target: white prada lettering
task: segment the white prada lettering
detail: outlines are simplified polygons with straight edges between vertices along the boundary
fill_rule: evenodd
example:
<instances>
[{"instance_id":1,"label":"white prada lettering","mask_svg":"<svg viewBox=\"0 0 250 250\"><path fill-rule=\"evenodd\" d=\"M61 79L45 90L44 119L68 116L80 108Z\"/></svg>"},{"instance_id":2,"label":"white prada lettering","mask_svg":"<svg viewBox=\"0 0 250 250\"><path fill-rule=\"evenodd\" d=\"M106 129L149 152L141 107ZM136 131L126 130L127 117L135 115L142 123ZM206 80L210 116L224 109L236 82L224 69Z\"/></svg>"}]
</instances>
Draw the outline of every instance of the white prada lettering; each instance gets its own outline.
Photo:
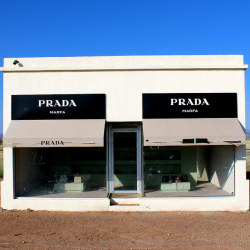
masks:
<instances>
[{"instance_id":1,"label":"white prada lettering","mask_svg":"<svg viewBox=\"0 0 250 250\"><path fill-rule=\"evenodd\" d=\"M46 100L46 107L53 107L53 101L51 100Z\"/></svg>"},{"instance_id":2,"label":"white prada lettering","mask_svg":"<svg viewBox=\"0 0 250 250\"><path fill-rule=\"evenodd\" d=\"M45 104L45 100L38 100L38 107L40 107Z\"/></svg>"},{"instance_id":3,"label":"white prada lettering","mask_svg":"<svg viewBox=\"0 0 250 250\"><path fill-rule=\"evenodd\" d=\"M75 100L70 100L69 108L71 106L77 107L75 106L77 106L75 102L73 101Z\"/></svg>"},{"instance_id":4,"label":"white prada lettering","mask_svg":"<svg viewBox=\"0 0 250 250\"><path fill-rule=\"evenodd\" d=\"M55 100L55 102L54 107L58 107L56 106L61 107L61 105L59 101L57 100Z\"/></svg>"},{"instance_id":5,"label":"white prada lettering","mask_svg":"<svg viewBox=\"0 0 250 250\"><path fill-rule=\"evenodd\" d=\"M77 106L74 100L70 99L72 100L60 100L62 101L58 100L38 100L38 107L70 107L74 106L72 107L77 107Z\"/></svg>"},{"instance_id":6,"label":"white prada lettering","mask_svg":"<svg viewBox=\"0 0 250 250\"><path fill-rule=\"evenodd\" d=\"M175 104L175 102L176 104L178 100L176 99L171 99L171 106Z\"/></svg>"},{"instance_id":7,"label":"white prada lettering","mask_svg":"<svg viewBox=\"0 0 250 250\"><path fill-rule=\"evenodd\" d=\"M210 105L206 99L204 97L203 101L203 105Z\"/></svg>"},{"instance_id":8,"label":"white prada lettering","mask_svg":"<svg viewBox=\"0 0 250 250\"><path fill-rule=\"evenodd\" d=\"M192 105L193 107L194 104L191 99L188 99L187 102L186 106L187 105Z\"/></svg>"},{"instance_id":9,"label":"white prada lettering","mask_svg":"<svg viewBox=\"0 0 250 250\"><path fill-rule=\"evenodd\" d=\"M178 102L179 107L181 105L187 105L185 103L185 99L179 99L179 104Z\"/></svg>"},{"instance_id":10,"label":"white prada lettering","mask_svg":"<svg viewBox=\"0 0 250 250\"><path fill-rule=\"evenodd\" d=\"M199 106L208 105L206 106L210 105L207 100L206 98L201 98L203 99L197 98L186 98L188 99L181 98L177 99L171 98L171 106L174 106L175 104L179 106Z\"/></svg>"},{"instance_id":11,"label":"white prada lettering","mask_svg":"<svg viewBox=\"0 0 250 250\"><path fill-rule=\"evenodd\" d=\"M41 145L43 146L48 145L48 146L57 145L64 145L64 142L62 141L41 141Z\"/></svg>"}]
</instances>

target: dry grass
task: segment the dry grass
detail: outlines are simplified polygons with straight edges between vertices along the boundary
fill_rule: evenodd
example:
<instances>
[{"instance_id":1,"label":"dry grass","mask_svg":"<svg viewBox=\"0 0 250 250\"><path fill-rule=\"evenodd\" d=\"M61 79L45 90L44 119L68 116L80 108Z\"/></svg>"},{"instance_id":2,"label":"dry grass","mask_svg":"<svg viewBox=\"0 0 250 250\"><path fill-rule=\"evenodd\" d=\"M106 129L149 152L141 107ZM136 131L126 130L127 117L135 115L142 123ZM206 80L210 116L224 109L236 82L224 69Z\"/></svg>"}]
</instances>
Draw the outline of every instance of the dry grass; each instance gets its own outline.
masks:
<instances>
[{"instance_id":1,"label":"dry grass","mask_svg":"<svg viewBox=\"0 0 250 250\"><path fill-rule=\"evenodd\" d=\"M2 140L0 140L0 178L4 177L3 176L3 153Z\"/></svg>"},{"instance_id":2,"label":"dry grass","mask_svg":"<svg viewBox=\"0 0 250 250\"><path fill-rule=\"evenodd\" d=\"M4 151L0 150L0 178L4 177L3 176L3 152Z\"/></svg>"},{"instance_id":3,"label":"dry grass","mask_svg":"<svg viewBox=\"0 0 250 250\"><path fill-rule=\"evenodd\" d=\"M246 151L247 165L247 172L250 172L250 138L246 140Z\"/></svg>"}]
</instances>

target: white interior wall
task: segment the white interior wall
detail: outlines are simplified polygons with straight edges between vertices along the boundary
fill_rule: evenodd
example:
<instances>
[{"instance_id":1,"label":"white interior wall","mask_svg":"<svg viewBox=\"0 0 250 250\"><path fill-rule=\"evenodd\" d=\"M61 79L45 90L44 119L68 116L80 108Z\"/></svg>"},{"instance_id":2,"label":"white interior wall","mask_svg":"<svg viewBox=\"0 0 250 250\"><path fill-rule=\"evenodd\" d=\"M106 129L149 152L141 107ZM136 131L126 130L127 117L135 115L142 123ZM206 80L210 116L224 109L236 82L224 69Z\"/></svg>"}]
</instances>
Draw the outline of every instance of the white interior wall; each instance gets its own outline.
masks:
<instances>
[{"instance_id":1,"label":"white interior wall","mask_svg":"<svg viewBox=\"0 0 250 250\"><path fill-rule=\"evenodd\" d=\"M182 166L181 173L183 174L187 174L188 176L188 180L191 184L193 186L197 185L197 165L196 167L197 161L197 148L195 147L181 147L181 154Z\"/></svg>"},{"instance_id":2,"label":"white interior wall","mask_svg":"<svg viewBox=\"0 0 250 250\"><path fill-rule=\"evenodd\" d=\"M210 161L210 169L211 183L212 183L217 186L230 193L234 193L234 176L235 172L234 161L234 146L212 146L211 148Z\"/></svg>"},{"instance_id":3,"label":"white interior wall","mask_svg":"<svg viewBox=\"0 0 250 250\"><path fill-rule=\"evenodd\" d=\"M210 152L210 147L204 147L199 146L201 147L197 147L197 181L209 181L209 170Z\"/></svg>"}]
</instances>

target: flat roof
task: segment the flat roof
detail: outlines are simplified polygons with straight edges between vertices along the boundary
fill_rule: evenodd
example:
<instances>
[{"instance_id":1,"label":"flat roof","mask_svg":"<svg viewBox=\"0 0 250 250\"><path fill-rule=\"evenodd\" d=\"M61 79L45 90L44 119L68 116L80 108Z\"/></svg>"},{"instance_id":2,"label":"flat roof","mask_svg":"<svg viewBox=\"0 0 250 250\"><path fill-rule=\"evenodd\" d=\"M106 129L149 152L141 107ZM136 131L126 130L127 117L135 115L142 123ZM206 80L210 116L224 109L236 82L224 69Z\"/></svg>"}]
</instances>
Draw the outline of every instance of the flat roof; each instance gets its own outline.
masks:
<instances>
[{"instance_id":1,"label":"flat roof","mask_svg":"<svg viewBox=\"0 0 250 250\"><path fill-rule=\"evenodd\" d=\"M248 68L248 65L244 64L244 59L243 55L154 55L150 56L118 56L84 57L51 57L17 58L4 58L4 67L0 68L1 72L11 72L46 71L103 71L136 70L193 70L230 69L237 69L244 70ZM20 64L13 65L13 60L18 60Z\"/></svg>"}]
</instances>

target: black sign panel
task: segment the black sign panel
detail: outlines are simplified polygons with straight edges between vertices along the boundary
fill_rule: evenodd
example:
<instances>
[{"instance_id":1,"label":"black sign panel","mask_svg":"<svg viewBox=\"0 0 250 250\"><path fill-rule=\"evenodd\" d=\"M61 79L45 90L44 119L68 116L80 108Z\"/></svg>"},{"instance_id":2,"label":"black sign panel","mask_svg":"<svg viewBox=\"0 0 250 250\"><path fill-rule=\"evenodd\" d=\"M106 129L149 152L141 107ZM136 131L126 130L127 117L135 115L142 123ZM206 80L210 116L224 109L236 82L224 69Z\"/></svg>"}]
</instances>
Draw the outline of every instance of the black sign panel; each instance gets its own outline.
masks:
<instances>
[{"instance_id":1,"label":"black sign panel","mask_svg":"<svg viewBox=\"0 0 250 250\"><path fill-rule=\"evenodd\" d=\"M59 119L106 119L106 98L105 94L62 94L60 95L12 95L12 120L36 120Z\"/></svg>"},{"instance_id":2,"label":"black sign panel","mask_svg":"<svg viewBox=\"0 0 250 250\"><path fill-rule=\"evenodd\" d=\"M173 118L237 118L237 93L174 93L172 94L143 94L143 119L150 119Z\"/></svg>"}]
</instances>

